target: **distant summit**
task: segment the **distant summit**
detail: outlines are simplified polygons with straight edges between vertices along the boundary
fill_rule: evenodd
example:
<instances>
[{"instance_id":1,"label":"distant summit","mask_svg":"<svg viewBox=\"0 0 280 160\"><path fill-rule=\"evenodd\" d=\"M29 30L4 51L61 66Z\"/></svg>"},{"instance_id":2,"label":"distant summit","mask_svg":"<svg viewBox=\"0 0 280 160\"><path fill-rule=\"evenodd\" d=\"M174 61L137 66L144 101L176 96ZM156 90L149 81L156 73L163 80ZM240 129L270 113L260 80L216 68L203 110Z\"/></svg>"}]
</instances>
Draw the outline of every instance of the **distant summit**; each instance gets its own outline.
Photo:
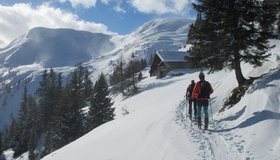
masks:
<instances>
[{"instance_id":1,"label":"distant summit","mask_svg":"<svg viewBox=\"0 0 280 160\"><path fill-rule=\"evenodd\" d=\"M7 50L0 52L0 63L7 67L14 67L18 66L31 64L38 63L45 67L53 67L72 66L78 63L88 62L89 60L98 56L103 52L107 52L115 47L114 43L110 41L112 36L99 33L93 33L84 31L80 31L71 29L54 29L42 28L40 27L31 29L28 33L17 40L12 42L15 47L8 48Z\"/></svg>"}]
</instances>

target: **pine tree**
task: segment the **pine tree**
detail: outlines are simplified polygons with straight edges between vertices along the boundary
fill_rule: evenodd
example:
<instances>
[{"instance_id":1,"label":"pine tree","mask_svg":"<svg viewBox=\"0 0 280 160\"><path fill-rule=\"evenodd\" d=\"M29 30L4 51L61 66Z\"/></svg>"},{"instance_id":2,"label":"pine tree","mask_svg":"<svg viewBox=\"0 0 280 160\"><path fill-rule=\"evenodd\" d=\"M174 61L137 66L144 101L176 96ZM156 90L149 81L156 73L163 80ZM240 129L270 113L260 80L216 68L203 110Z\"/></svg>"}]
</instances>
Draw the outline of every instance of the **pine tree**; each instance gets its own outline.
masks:
<instances>
[{"instance_id":1,"label":"pine tree","mask_svg":"<svg viewBox=\"0 0 280 160\"><path fill-rule=\"evenodd\" d=\"M90 105L91 103L89 114L90 119L89 120L90 125L91 123L90 129L92 129L105 123L111 120L113 120L114 116L114 108L110 108L113 104L109 95L108 85L104 74L102 73L99 77L97 81L95 82L93 95L91 101Z\"/></svg>"},{"instance_id":2,"label":"pine tree","mask_svg":"<svg viewBox=\"0 0 280 160\"><path fill-rule=\"evenodd\" d=\"M142 80L143 77L142 72L139 72L138 77L138 81Z\"/></svg>"},{"instance_id":3,"label":"pine tree","mask_svg":"<svg viewBox=\"0 0 280 160\"><path fill-rule=\"evenodd\" d=\"M43 128L41 129L45 131L47 128L49 121L50 112L49 97L49 75L47 70L45 69L42 75L42 79L39 83L39 87L36 92L37 97L38 101L38 104L40 108L40 122Z\"/></svg>"},{"instance_id":4,"label":"pine tree","mask_svg":"<svg viewBox=\"0 0 280 160\"><path fill-rule=\"evenodd\" d=\"M36 148L37 144L37 140L38 141L41 134L41 127L39 121L40 120L38 114L39 116L38 107L34 99L30 94L27 99L28 103L28 106L29 110L27 118L28 134L27 148L29 152L29 159L31 160L35 159L36 156L34 152Z\"/></svg>"},{"instance_id":5,"label":"pine tree","mask_svg":"<svg viewBox=\"0 0 280 160\"><path fill-rule=\"evenodd\" d=\"M93 88L93 84L90 78L90 74L88 70L85 70L84 73L83 78L84 76L83 84L84 100L88 103L90 100L91 94L92 96Z\"/></svg>"},{"instance_id":6,"label":"pine tree","mask_svg":"<svg viewBox=\"0 0 280 160\"><path fill-rule=\"evenodd\" d=\"M269 45L268 39L272 37L273 28L273 24L275 20L275 8L262 1L242 0L223 0L219 1L215 0L199 0L198 4L194 4L194 8L197 10L198 14L196 22L191 28L191 33L187 36L190 38L189 43L193 45L189 50L192 57L189 62L198 67L206 67L210 69L210 72L218 71L224 68L234 69L239 86L247 82L247 79L243 76L241 68L241 62L249 63L254 66L259 66L271 55L267 52L273 47Z\"/></svg>"},{"instance_id":7,"label":"pine tree","mask_svg":"<svg viewBox=\"0 0 280 160\"><path fill-rule=\"evenodd\" d=\"M146 59L141 59L141 70L147 67L147 63Z\"/></svg>"},{"instance_id":8,"label":"pine tree","mask_svg":"<svg viewBox=\"0 0 280 160\"><path fill-rule=\"evenodd\" d=\"M83 122L83 116L81 112L81 109L85 106L83 86L83 80L80 74L81 74L81 69L80 71L79 68L72 73L70 82L66 85L64 92L63 102L62 106L63 114L61 123L62 139L67 143L68 143L74 140L80 136L81 136L84 131Z\"/></svg>"},{"instance_id":9,"label":"pine tree","mask_svg":"<svg viewBox=\"0 0 280 160\"><path fill-rule=\"evenodd\" d=\"M58 140L61 139L61 132L59 127L57 126L61 123L62 105L62 92L63 88L62 85L61 74L58 74L51 68L48 73L47 69L44 71L42 77L42 81L40 82L40 86L37 90L37 95L39 100L40 112L40 117L39 122L41 122L42 129L42 133L44 133L45 147L44 154L46 154L56 149L57 149L59 143Z\"/></svg>"},{"instance_id":10,"label":"pine tree","mask_svg":"<svg viewBox=\"0 0 280 160\"><path fill-rule=\"evenodd\" d=\"M18 146L19 137L19 133L17 129L17 124L15 123L17 123L15 119L13 117L11 124L12 125L10 125L5 138L6 142L5 147L6 145L5 149L12 148L14 148Z\"/></svg>"},{"instance_id":11,"label":"pine tree","mask_svg":"<svg viewBox=\"0 0 280 160\"><path fill-rule=\"evenodd\" d=\"M14 141L16 142L14 146L13 147L15 151L15 156L17 156L29 150L29 151L34 150L36 145L37 137L40 133L39 119L37 110L37 106L35 101L32 96L28 95L27 91L27 87L25 86L24 88L24 92L22 97L22 101L20 107L19 114L18 112L18 117L14 124L15 131L16 132L12 133L13 128L10 129L10 133L8 134L14 134ZM31 144L31 140L33 140L32 142Z\"/></svg>"},{"instance_id":12,"label":"pine tree","mask_svg":"<svg viewBox=\"0 0 280 160\"><path fill-rule=\"evenodd\" d=\"M61 126L62 120L63 118L62 117L64 113L62 105L63 105L62 98L63 100L63 94L62 79L61 74L59 74L53 73L53 76L51 76L52 74L51 73L53 72L50 72L50 77L54 77L51 79L53 79L51 85L51 94L53 98L52 107L52 113L50 118L49 127L47 132L49 139L47 142L49 143L50 151L51 152L59 148L64 144L62 139L63 139L62 135Z\"/></svg>"},{"instance_id":13,"label":"pine tree","mask_svg":"<svg viewBox=\"0 0 280 160\"><path fill-rule=\"evenodd\" d=\"M277 18L276 31L276 35L279 40L280 38L280 2L279 1L274 3L278 3L276 5L278 13L277 11Z\"/></svg>"},{"instance_id":14,"label":"pine tree","mask_svg":"<svg viewBox=\"0 0 280 160\"><path fill-rule=\"evenodd\" d=\"M15 155L19 155L27 151L27 145L29 133L28 132L28 121L27 123L29 108L27 107L29 107L28 103L27 98L28 97L27 90L26 86L24 86L24 91L21 104L20 105L20 111L19 111L16 125L16 129L17 145L16 144L14 148L15 152Z\"/></svg>"},{"instance_id":15,"label":"pine tree","mask_svg":"<svg viewBox=\"0 0 280 160\"><path fill-rule=\"evenodd\" d=\"M113 72L109 79L110 85L115 85L119 83L120 83L120 90L124 95L124 81L125 77L124 72L124 65L125 65L122 55L118 60L116 67L115 67Z\"/></svg>"}]
</instances>

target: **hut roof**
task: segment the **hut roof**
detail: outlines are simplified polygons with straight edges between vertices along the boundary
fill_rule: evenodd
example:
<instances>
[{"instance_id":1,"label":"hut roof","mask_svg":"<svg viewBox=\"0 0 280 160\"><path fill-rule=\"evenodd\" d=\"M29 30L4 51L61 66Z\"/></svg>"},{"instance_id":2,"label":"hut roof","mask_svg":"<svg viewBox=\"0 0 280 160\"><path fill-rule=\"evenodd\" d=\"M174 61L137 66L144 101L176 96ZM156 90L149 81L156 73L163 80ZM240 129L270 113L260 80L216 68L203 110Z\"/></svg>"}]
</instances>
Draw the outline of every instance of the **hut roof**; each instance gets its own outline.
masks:
<instances>
[{"instance_id":1,"label":"hut roof","mask_svg":"<svg viewBox=\"0 0 280 160\"><path fill-rule=\"evenodd\" d=\"M187 53L186 52L176 51L157 51L156 53L163 62L179 62L183 61L181 62L185 61L185 59L187 55Z\"/></svg>"}]
</instances>

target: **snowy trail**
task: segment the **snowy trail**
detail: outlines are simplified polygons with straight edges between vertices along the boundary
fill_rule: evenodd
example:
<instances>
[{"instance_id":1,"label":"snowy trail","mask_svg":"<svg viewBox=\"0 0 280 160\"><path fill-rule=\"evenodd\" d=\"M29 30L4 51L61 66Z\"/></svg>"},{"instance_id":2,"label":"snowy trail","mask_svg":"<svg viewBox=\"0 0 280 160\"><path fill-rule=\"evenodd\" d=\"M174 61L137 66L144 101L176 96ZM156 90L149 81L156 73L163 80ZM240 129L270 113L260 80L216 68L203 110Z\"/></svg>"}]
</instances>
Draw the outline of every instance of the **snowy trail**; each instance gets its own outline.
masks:
<instances>
[{"instance_id":1,"label":"snowy trail","mask_svg":"<svg viewBox=\"0 0 280 160\"><path fill-rule=\"evenodd\" d=\"M217 121L210 121L209 131L200 130L194 122L191 122L187 113L187 107L186 100L182 100L177 108L177 124L181 125L191 139L192 145L197 148L197 159L210 160L231 160L242 159L251 160L255 159L254 154L249 151L246 151L246 157L243 156L244 150L243 142L245 142L240 135L236 134L233 132L225 130L223 125Z\"/></svg>"}]
</instances>

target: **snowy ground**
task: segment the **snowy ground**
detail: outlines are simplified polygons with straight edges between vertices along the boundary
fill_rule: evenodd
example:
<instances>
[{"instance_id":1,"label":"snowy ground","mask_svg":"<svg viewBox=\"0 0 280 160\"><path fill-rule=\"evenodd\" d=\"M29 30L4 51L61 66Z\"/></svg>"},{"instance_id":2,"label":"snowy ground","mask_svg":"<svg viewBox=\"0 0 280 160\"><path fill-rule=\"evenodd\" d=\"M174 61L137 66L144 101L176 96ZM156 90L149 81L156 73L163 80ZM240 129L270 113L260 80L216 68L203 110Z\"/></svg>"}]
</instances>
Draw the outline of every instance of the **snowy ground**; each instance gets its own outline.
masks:
<instances>
[{"instance_id":1,"label":"snowy ground","mask_svg":"<svg viewBox=\"0 0 280 160\"><path fill-rule=\"evenodd\" d=\"M210 75L206 75L206 79L211 83L215 91L211 96L210 124L209 131L205 132L198 129L196 125L190 121L186 115L186 104L184 96L186 88L192 79L198 80L198 72L186 70L184 75L175 77L167 77L163 79L158 79L148 76L137 85L143 90L138 94L129 98L118 96L114 98L117 117L116 119L99 127L72 143L54 152L43 158L43 160L112 160L184 160L188 159L193 160L240 160L275 160L280 159L280 80L280 47L276 47L270 60L262 67L254 69L246 65L242 66L245 77L254 76L259 76L266 73L262 79L256 80L246 93L240 102L230 109L218 114L218 111L233 88L237 86L234 73L231 71L223 71Z\"/></svg>"}]
</instances>

